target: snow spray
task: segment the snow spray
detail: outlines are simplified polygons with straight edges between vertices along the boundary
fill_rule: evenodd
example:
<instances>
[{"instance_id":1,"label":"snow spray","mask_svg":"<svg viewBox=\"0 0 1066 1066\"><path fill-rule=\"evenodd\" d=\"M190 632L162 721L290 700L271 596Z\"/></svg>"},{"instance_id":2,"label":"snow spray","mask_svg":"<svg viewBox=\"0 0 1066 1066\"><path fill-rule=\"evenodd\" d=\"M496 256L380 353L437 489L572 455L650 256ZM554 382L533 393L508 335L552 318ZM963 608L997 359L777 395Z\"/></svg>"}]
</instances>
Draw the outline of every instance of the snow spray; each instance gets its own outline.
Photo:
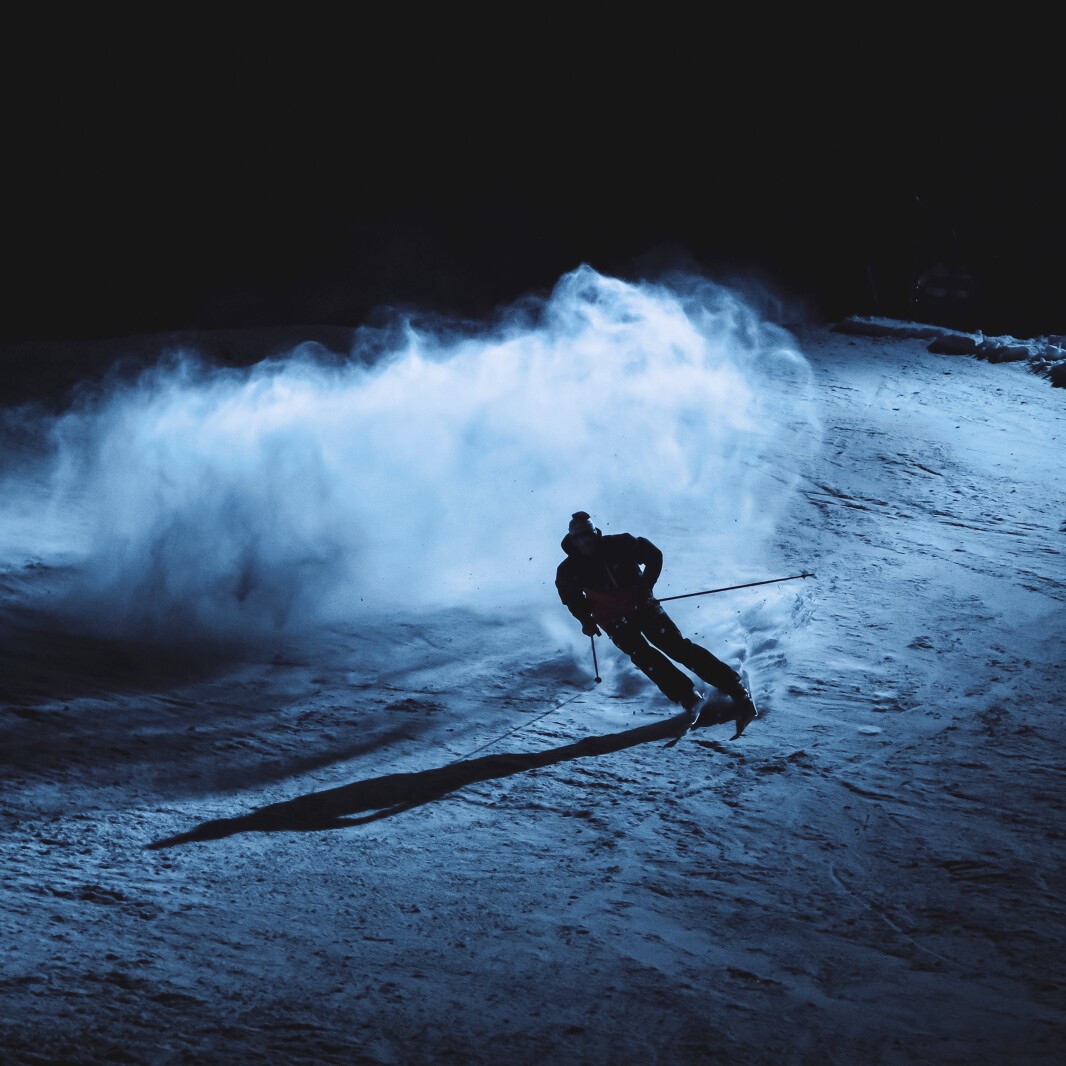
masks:
<instances>
[{"instance_id":1,"label":"snow spray","mask_svg":"<svg viewBox=\"0 0 1066 1066\"><path fill-rule=\"evenodd\" d=\"M326 362L304 348L241 370L209 366L193 351L176 351L134 382L103 389L54 420L50 506L34 513L41 544L60 541L70 577L61 604L84 627L171 640L189 634L246 639L363 617L367 611L413 612L446 606L523 612L552 604L561 520L581 506L610 523L672 544L671 573L695 573L712 552L717 565L756 567L765 557L800 471L819 439L810 369L788 332L767 322L736 292L692 274L638 283L607 277L584 265L561 278L548 296L522 299L489 322L472 325L397 318L385 329L359 331L348 357Z\"/></svg>"}]
</instances>

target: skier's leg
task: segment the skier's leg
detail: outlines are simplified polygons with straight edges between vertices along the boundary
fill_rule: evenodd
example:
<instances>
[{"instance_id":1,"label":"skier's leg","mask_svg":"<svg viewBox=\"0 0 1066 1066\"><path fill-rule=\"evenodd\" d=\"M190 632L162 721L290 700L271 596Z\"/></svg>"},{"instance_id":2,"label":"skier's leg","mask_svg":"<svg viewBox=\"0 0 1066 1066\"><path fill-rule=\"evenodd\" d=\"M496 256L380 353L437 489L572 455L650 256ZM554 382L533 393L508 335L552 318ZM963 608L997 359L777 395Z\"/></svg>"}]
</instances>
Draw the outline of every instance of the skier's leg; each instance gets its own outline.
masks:
<instances>
[{"instance_id":1,"label":"skier's leg","mask_svg":"<svg viewBox=\"0 0 1066 1066\"><path fill-rule=\"evenodd\" d=\"M659 688L668 699L690 709L698 700L698 696L690 679L675 666L667 657L650 645L641 633L639 625L632 621L624 619L617 623L606 627L607 634L614 644L629 657L634 664Z\"/></svg>"},{"instance_id":2,"label":"skier's leg","mask_svg":"<svg viewBox=\"0 0 1066 1066\"><path fill-rule=\"evenodd\" d=\"M694 672L703 680L730 696L736 725L735 740L741 735L748 724L758 716L752 698L739 674L706 649L684 637L659 604L654 604L642 610L639 619L640 628L650 641L672 658Z\"/></svg>"},{"instance_id":3,"label":"skier's leg","mask_svg":"<svg viewBox=\"0 0 1066 1066\"><path fill-rule=\"evenodd\" d=\"M652 604L642 609L639 618L640 629L649 641L672 659L691 670L704 681L726 694L733 695L741 681L739 674L705 648L684 637L676 625L659 604Z\"/></svg>"}]
</instances>

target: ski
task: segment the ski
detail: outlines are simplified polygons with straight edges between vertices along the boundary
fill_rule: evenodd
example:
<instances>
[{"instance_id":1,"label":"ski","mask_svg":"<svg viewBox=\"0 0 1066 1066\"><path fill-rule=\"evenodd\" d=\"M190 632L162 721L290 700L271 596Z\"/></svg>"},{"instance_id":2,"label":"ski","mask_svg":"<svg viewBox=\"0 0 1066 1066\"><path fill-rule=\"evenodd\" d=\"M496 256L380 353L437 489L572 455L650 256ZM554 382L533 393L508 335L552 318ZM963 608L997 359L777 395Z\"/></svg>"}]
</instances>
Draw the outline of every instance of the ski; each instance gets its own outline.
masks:
<instances>
[{"instance_id":1,"label":"ski","mask_svg":"<svg viewBox=\"0 0 1066 1066\"><path fill-rule=\"evenodd\" d=\"M751 694L750 679L743 667L739 672L745 696L741 701L729 696L730 703L710 716L706 715L710 698L703 699L694 712L685 711L670 720L678 723L678 733L663 746L670 749L700 725L715 725L733 721L735 726L735 732L731 739L736 740L742 736L748 725L758 717L758 711Z\"/></svg>"},{"instance_id":2,"label":"ski","mask_svg":"<svg viewBox=\"0 0 1066 1066\"><path fill-rule=\"evenodd\" d=\"M669 721L676 721L678 726L678 730L675 736L666 743L663 747L670 748L676 745L679 741L696 727L700 717L699 713L694 714L689 711L684 711L680 714L675 716ZM697 713L702 707L702 700L701 704L697 705Z\"/></svg>"},{"instance_id":3,"label":"ski","mask_svg":"<svg viewBox=\"0 0 1066 1066\"><path fill-rule=\"evenodd\" d=\"M741 667L739 674L744 693L744 699L739 701L734 699L735 714L732 716L735 724L736 731L731 739L736 740L740 738L749 724L758 717L758 711L752 696L750 679L745 669Z\"/></svg>"}]
</instances>

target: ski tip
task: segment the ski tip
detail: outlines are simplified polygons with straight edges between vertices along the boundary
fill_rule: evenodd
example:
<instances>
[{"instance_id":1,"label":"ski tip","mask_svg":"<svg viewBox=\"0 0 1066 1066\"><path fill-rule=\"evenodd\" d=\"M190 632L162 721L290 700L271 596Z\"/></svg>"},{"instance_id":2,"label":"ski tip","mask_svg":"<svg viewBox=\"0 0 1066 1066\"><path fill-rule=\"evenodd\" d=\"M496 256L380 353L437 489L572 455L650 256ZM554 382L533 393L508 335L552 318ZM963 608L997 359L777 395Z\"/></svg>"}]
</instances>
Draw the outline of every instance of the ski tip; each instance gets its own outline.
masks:
<instances>
[{"instance_id":1,"label":"ski tip","mask_svg":"<svg viewBox=\"0 0 1066 1066\"><path fill-rule=\"evenodd\" d=\"M731 739L735 741L741 737L748 725L758 717L758 713L753 705L750 709L750 714L744 717L735 720L736 731Z\"/></svg>"},{"instance_id":2,"label":"ski tip","mask_svg":"<svg viewBox=\"0 0 1066 1066\"><path fill-rule=\"evenodd\" d=\"M680 731L664 744L664 748L671 748L677 745L681 739L682 739L688 734L689 730L687 728Z\"/></svg>"},{"instance_id":3,"label":"ski tip","mask_svg":"<svg viewBox=\"0 0 1066 1066\"><path fill-rule=\"evenodd\" d=\"M687 711L675 716L672 720L677 724L677 729L675 735L663 746L668 748L674 746L683 738L696 727L696 725L699 720L699 715L693 716L692 712Z\"/></svg>"}]
</instances>

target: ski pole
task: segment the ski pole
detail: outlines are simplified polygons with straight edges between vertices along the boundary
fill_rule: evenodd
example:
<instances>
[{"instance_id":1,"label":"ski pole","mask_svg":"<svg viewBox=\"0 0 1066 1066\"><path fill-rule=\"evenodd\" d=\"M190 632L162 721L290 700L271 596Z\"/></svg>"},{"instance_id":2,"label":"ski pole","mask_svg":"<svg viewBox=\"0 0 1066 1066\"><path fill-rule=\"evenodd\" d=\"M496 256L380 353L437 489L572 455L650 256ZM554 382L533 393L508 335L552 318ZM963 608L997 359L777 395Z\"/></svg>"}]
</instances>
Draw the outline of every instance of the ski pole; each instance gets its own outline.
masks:
<instances>
[{"instance_id":1,"label":"ski pole","mask_svg":"<svg viewBox=\"0 0 1066 1066\"><path fill-rule=\"evenodd\" d=\"M679 595L658 598L658 602L663 602L685 598L706 595L750 587L805 578L816 577L813 572L807 573L805 572L797 575L748 583Z\"/></svg>"},{"instance_id":2,"label":"ski pole","mask_svg":"<svg viewBox=\"0 0 1066 1066\"><path fill-rule=\"evenodd\" d=\"M597 684L601 683L602 679L599 674L597 661L594 635L590 635L590 639L592 646L592 652L594 664L595 681Z\"/></svg>"}]
</instances>

